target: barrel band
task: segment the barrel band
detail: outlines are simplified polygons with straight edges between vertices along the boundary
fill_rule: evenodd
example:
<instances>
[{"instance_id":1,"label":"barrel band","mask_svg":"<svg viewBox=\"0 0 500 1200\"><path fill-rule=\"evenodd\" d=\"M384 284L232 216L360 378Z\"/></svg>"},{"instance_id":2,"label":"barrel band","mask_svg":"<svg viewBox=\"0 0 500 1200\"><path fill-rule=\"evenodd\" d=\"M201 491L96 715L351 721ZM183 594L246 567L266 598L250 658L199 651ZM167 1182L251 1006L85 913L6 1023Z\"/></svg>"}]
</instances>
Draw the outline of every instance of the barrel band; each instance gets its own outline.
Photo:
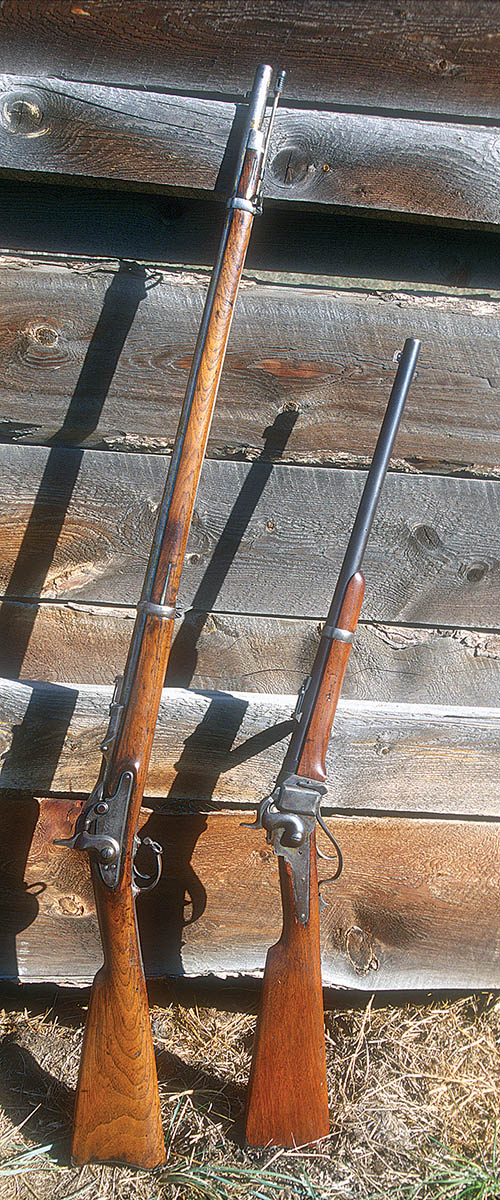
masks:
<instances>
[{"instance_id":1,"label":"barrel band","mask_svg":"<svg viewBox=\"0 0 500 1200\"><path fill-rule=\"evenodd\" d=\"M241 197L236 196L230 198L227 205L228 209L235 209L245 211L255 216L259 210L253 202Z\"/></svg>"},{"instance_id":2,"label":"barrel band","mask_svg":"<svg viewBox=\"0 0 500 1200\"><path fill-rule=\"evenodd\" d=\"M157 604L150 601L140 601L137 606L138 613L142 613L169 620L174 620L177 614L177 610L174 606Z\"/></svg>"},{"instance_id":3,"label":"barrel band","mask_svg":"<svg viewBox=\"0 0 500 1200\"><path fill-rule=\"evenodd\" d=\"M331 639L345 643L352 643L353 639L353 632L351 631L334 626L330 626L326 625L323 630L323 635Z\"/></svg>"}]
</instances>

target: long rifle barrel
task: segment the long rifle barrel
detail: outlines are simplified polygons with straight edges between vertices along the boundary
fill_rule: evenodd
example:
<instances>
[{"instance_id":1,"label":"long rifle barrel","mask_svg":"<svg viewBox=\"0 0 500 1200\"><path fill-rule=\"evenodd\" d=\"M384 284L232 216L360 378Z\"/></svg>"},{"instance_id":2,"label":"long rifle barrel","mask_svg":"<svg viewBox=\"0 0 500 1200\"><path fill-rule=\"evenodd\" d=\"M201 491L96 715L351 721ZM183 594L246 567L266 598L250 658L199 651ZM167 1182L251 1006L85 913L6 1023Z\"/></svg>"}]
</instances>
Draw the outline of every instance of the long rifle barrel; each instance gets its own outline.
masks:
<instances>
[{"instance_id":1,"label":"long rifle barrel","mask_svg":"<svg viewBox=\"0 0 500 1200\"><path fill-rule=\"evenodd\" d=\"M240 139L226 215L222 231L217 255L213 267L188 379L165 487L161 503L148 564L141 593L141 600L147 602L150 598L158 566L158 561L180 461L184 447L186 433L190 419L208 332L227 248L234 211L233 202L240 183L245 158L248 150L251 131L260 131L265 114L268 96L272 78L272 67L263 63L256 70L252 87L248 99L248 104L243 133ZM265 164L262 160L259 181L261 185ZM122 698L127 688L127 680L123 681ZM282 79L278 76L277 89Z\"/></svg>"},{"instance_id":2,"label":"long rifle barrel","mask_svg":"<svg viewBox=\"0 0 500 1200\"><path fill-rule=\"evenodd\" d=\"M73 837L56 843L89 852L104 961L92 987L79 1074L72 1151L75 1162L116 1161L146 1168L164 1162L164 1144L152 1038L134 902L136 891L155 886L161 871L161 847L147 838L154 866L148 877L136 869L135 858L139 843L137 825L173 633L177 597L191 520L237 293L254 218L260 210L260 193L268 138L262 129L272 72L267 65L258 68L248 102L219 249L207 295L148 564L122 681L117 683L108 730L102 746L103 758L99 779L79 817ZM275 112L282 79L278 77L271 116Z\"/></svg>"}]
</instances>

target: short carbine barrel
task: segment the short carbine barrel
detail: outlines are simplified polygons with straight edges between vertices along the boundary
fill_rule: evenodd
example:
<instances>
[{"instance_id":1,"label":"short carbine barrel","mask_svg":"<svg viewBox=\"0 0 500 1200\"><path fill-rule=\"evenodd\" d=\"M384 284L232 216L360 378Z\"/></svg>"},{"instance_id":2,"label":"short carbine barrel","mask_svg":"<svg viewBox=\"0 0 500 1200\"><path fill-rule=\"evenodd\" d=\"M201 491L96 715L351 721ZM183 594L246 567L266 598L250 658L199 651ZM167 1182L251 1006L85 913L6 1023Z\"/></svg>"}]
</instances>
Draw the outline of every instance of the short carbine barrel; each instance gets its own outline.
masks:
<instances>
[{"instance_id":1,"label":"short carbine barrel","mask_svg":"<svg viewBox=\"0 0 500 1200\"><path fill-rule=\"evenodd\" d=\"M336 626L348 582L361 567L363 557L402 415L415 369L421 343L418 339L410 338L405 341L385 414L353 527L326 622L326 626Z\"/></svg>"},{"instance_id":2,"label":"short carbine barrel","mask_svg":"<svg viewBox=\"0 0 500 1200\"><path fill-rule=\"evenodd\" d=\"M310 678L300 700L300 721L292 736L280 776L296 770L299 762L324 671L331 649L331 638L327 631L336 629L347 587L353 576L360 568L394 443L414 372L421 343L417 339L409 338L405 342L399 357L399 363L386 411L339 576Z\"/></svg>"}]
</instances>

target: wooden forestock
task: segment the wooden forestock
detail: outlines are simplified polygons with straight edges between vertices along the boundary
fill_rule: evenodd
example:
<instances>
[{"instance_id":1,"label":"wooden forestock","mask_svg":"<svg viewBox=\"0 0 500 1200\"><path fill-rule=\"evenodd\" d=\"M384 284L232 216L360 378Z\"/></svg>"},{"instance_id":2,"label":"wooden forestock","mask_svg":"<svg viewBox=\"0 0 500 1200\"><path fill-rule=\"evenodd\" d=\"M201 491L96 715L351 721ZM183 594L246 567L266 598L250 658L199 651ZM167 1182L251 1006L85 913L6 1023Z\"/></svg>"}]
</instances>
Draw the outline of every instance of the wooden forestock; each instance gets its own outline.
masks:
<instances>
[{"instance_id":1,"label":"wooden forestock","mask_svg":"<svg viewBox=\"0 0 500 1200\"><path fill-rule=\"evenodd\" d=\"M150 1168L164 1161L165 1155L153 1045L150 1027L146 988L135 915L132 869L136 831L172 637L173 618L145 611L138 616L124 676L128 688L125 707L112 748L106 775L106 795L112 795L124 770L133 772L133 792L126 825L124 869L115 890L104 885L98 868L93 867L93 880L105 962L93 984L86 1025L77 1092L72 1154L75 1162L112 1161ZM159 551L149 599L152 604L175 606L194 503L239 283L253 221L253 212L240 209L233 211L226 247L193 395L189 419L183 431L182 448L170 496L167 521ZM249 200L255 194L262 154L247 150L237 195Z\"/></svg>"},{"instance_id":2,"label":"wooden forestock","mask_svg":"<svg viewBox=\"0 0 500 1200\"><path fill-rule=\"evenodd\" d=\"M320 947L316 842L313 834L310 847L309 918L304 926L297 919L290 868L282 857L278 859L283 915L283 929L279 942L268 950L247 1096L246 1137L251 1146L277 1145L282 1146L305 1145L327 1135L329 1124ZM297 774L321 781L325 780L325 755L351 648L350 643L333 640L322 678L320 691L310 722ZM338 624L345 630L355 631L364 595L364 578L358 571L347 586Z\"/></svg>"},{"instance_id":3,"label":"wooden forestock","mask_svg":"<svg viewBox=\"0 0 500 1200\"><path fill-rule=\"evenodd\" d=\"M326 755L332 727L351 649L351 643L332 639L330 651L321 681L321 689L308 728L297 774L322 782L326 781ZM341 609L338 624L339 628L355 633L364 597L365 584L362 572L356 572L349 581ZM311 672L311 686L314 687L316 663Z\"/></svg>"}]
</instances>

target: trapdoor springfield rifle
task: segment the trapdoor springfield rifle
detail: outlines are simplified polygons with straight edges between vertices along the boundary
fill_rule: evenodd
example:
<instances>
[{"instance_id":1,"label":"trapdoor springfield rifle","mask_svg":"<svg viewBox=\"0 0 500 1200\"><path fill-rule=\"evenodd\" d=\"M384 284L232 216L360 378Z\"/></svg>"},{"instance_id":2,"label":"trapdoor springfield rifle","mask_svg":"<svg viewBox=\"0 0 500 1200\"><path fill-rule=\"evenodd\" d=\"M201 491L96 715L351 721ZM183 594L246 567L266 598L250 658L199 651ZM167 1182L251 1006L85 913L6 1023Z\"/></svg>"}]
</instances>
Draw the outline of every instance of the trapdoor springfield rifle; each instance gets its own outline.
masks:
<instances>
[{"instance_id":1,"label":"trapdoor springfield rifle","mask_svg":"<svg viewBox=\"0 0 500 1200\"><path fill-rule=\"evenodd\" d=\"M98 1160L152 1168L164 1161L165 1155L155 1063L144 974L136 924L135 894L156 884L161 871L161 846L145 838L154 862L151 876L146 878L135 867L138 819L172 638L178 591L192 514L240 278L255 214L260 210L262 182L272 125L285 74L278 74L266 136L262 130L272 75L269 65L258 67L250 96L221 241L208 292L151 551L123 677L118 681L111 707L109 727L102 746L103 760L99 779L77 823L74 837L58 843L89 852L104 962L93 983L84 1036L76 1100L72 1154L76 1163Z\"/></svg>"},{"instance_id":2,"label":"trapdoor springfield rifle","mask_svg":"<svg viewBox=\"0 0 500 1200\"><path fill-rule=\"evenodd\" d=\"M284 928L280 940L268 952L247 1097L246 1134L249 1145L303 1146L328 1134L329 1126L319 928L319 902L315 829L317 821L335 844L337 855L336 879L343 867L340 850L320 815L320 803L326 791L326 754L332 726L364 594L364 579L360 569L372 522L415 367L420 344L416 339L408 339L399 357L399 365L354 525L310 676L301 690L296 711L297 721L274 792L259 805L256 826L264 827L278 857Z\"/></svg>"}]
</instances>

